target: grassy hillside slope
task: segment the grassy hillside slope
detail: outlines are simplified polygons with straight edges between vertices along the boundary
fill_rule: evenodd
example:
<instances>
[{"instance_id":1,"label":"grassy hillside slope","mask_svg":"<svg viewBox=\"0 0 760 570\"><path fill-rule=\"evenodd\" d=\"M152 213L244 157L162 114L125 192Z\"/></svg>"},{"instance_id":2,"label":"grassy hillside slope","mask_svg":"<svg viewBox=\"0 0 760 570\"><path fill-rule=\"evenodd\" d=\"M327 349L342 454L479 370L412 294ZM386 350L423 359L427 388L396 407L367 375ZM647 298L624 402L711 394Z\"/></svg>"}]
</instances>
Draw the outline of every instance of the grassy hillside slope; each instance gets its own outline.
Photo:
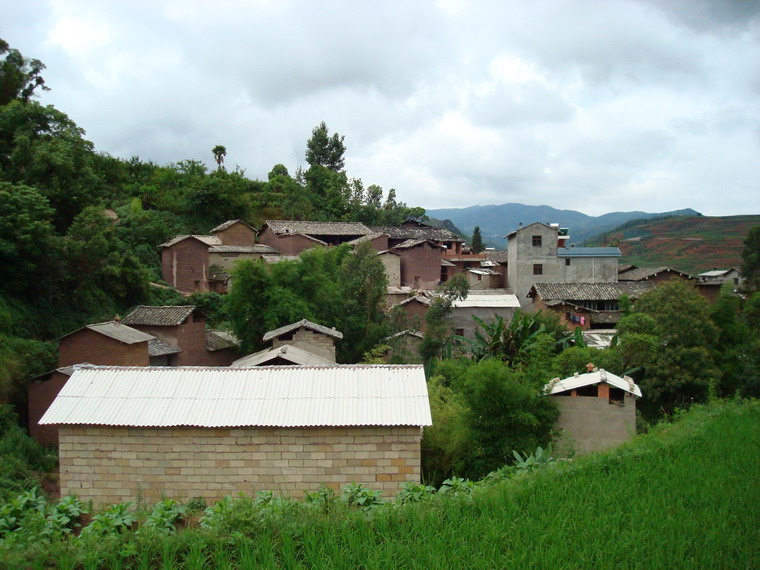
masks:
<instances>
[{"instance_id":1,"label":"grassy hillside slope","mask_svg":"<svg viewBox=\"0 0 760 570\"><path fill-rule=\"evenodd\" d=\"M567 462L554 463L531 472L486 481L465 492L433 495L422 502L404 505L384 505L370 511L332 507L325 512L284 508L266 511L240 510L234 527L214 532L194 527L166 535L129 531L111 538L47 545L39 541L23 551L0 550L0 567L131 567L202 568L208 567L283 568L593 568L632 567L655 568L760 568L760 527L756 508L760 497L760 401L717 402L691 410L673 424L661 424L650 433L612 451Z\"/></svg>"},{"instance_id":2,"label":"grassy hillside slope","mask_svg":"<svg viewBox=\"0 0 760 570\"><path fill-rule=\"evenodd\" d=\"M629 222L588 242L595 245L618 244L622 252L621 264L634 264L642 266L652 266L667 265L694 274L717 268L740 267L744 239L752 226L760 224L760 214L724 217L680 217Z\"/></svg>"}]
</instances>

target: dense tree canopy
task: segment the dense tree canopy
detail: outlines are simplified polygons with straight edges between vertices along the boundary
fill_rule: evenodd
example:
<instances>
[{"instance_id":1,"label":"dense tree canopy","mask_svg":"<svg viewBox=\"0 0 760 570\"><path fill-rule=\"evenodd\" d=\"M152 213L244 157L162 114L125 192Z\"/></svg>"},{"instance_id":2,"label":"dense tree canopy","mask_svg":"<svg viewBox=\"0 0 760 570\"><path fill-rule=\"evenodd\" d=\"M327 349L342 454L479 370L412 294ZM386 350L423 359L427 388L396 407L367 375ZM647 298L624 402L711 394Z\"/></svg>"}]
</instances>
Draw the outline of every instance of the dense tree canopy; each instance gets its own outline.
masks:
<instances>
[{"instance_id":1,"label":"dense tree canopy","mask_svg":"<svg viewBox=\"0 0 760 570\"><path fill-rule=\"evenodd\" d=\"M749 291L756 291L760 290L760 225L751 228L744 241L744 248L742 252L742 261L741 272L744 279L744 287Z\"/></svg>"}]
</instances>

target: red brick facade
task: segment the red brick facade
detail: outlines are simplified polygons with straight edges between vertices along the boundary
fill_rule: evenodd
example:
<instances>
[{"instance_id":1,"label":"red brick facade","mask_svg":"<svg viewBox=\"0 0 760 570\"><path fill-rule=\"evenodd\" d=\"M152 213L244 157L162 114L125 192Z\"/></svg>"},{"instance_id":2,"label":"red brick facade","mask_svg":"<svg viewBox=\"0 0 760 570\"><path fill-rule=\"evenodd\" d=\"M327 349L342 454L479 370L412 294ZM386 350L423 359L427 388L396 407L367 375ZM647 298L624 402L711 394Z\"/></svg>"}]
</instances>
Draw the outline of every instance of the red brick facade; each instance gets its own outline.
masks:
<instances>
[{"instance_id":1,"label":"red brick facade","mask_svg":"<svg viewBox=\"0 0 760 570\"><path fill-rule=\"evenodd\" d=\"M59 353L58 366L61 367L84 363L103 365L126 366L149 366L149 358L147 341L127 344L94 331L87 328L83 328L61 339L59 345Z\"/></svg>"},{"instance_id":2,"label":"red brick facade","mask_svg":"<svg viewBox=\"0 0 760 570\"><path fill-rule=\"evenodd\" d=\"M414 289L435 289L440 281L441 277L441 257L442 249L432 245L428 242L423 242L417 246L395 250L400 254L401 286L408 286Z\"/></svg>"},{"instance_id":3,"label":"red brick facade","mask_svg":"<svg viewBox=\"0 0 760 570\"><path fill-rule=\"evenodd\" d=\"M222 244L227 245L253 246L255 242L255 230L243 222L239 221L224 229L212 233L221 240Z\"/></svg>"},{"instance_id":4,"label":"red brick facade","mask_svg":"<svg viewBox=\"0 0 760 570\"><path fill-rule=\"evenodd\" d=\"M193 237L189 237L170 246L162 248L162 278L170 285L183 292L208 291L209 256L208 245Z\"/></svg>"}]
</instances>

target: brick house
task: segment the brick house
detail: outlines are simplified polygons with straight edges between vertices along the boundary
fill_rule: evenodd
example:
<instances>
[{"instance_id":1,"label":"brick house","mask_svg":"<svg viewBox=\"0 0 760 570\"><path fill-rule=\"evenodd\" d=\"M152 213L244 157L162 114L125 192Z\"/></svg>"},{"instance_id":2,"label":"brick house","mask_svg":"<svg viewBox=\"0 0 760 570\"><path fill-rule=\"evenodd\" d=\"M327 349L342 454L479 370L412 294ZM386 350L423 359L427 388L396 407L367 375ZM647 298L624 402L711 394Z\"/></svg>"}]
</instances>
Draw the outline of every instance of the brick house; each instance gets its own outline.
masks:
<instances>
[{"instance_id":1,"label":"brick house","mask_svg":"<svg viewBox=\"0 0 760 570\"><path fill-rule=\"evenodd\" d=\"M442 247L445 251L443 255L448 256L458 256L462 254L464 240L449 230L445 228L434 227L414 220L407 220L400 226L372 226L370 229L374 232L387 234L389 241L388 247L392 249L398 245L408 240L428 240Z\"/></svg>"},{"instance_id":2,"label":"brick house","mask_svg":"<svg viewBox=\"0 0 760 570\"><path fill-rule=\"evenodd\" d=\"M220 331L207 331L205 316L193 305L177 306L150 306L140 305L122 320L123 324L156 337L168 345L177 347L179 351L166 362L151 360L151 365L187 366L193 365L204 366L227 366L238 358L235 341Z\"/></svg>"},{"instance_id":3,"label":"brick house","mask_svg":"<svg viewBox=\"0 0 760 570\"><path fill-rule=\"evenodd\" d=\"M593 369L593 364L589 364L590 372L563 379L555 378L545 386L545 393L555 398L560 412L556 425L557 429L562 430L561 440L568 446L581 453L587 453L602 450L628 440L636 433L636 398L642 395L638 386L627 375L623 378L606 371Z\"/></svg>"},{"instance_id":4,"label":"brick house","mask_svg":"<svg viewBox=\"0 0 760 570\"><path fill-rule=\"evenodd\" d=\"M343 334L333 328L329 328L304 319L265 333L263 337L264 342L272 341L272 348L276 349L284 345L296 346L331 362L335 362L335 341L343 338Z\"/></svg>"},{"instance_id":5,"label":"brick house","mask_svg":"<svg viewBox=\"0 0 760 570\"><path fill-rule=\"evenodd\" d=\"M209 234L217 237L223 245L253 246L255 243L256 230L248 224L238 218L233 220L229 220L212 229Z\"/></svg>"},{"instance_id":6,"label":"brick house","mask_svg":"<svg viewBox=\"0 0 760 570\"><path fill-rule=\"evenodd\" d=\"M73 372L74 366L67 366L58 368L32 379L27 386L28 410L28 427L29 435L40 444L47 447L58 446L58 428L54 425L39 425L39 421L50 406Z\"/></svg>"},{"instance_id":7,"label":"brick house","mask_svg":"<svg viewBox=\"0 0 760 570\"><path fill-rule=\"evenodd\" d=\"M432 301L429 297L421 295L413 295L391 306L388 310L389 313L400 312L403 314L403 323L414 330L425 331L426 327L425 316L431 305Z\"/></svg>"},{"instance_id":8,"label":"brick house","mask_svg":"<svg viewBox=\"0 0 760 570\"><path fill-rule=\"evenodd\" d=\"M529 309L535 311L539 310L556 313L561 323L572 329L579 326L584 330L595 328L614 328L620 317L619 300L624 294L634 301L657 285L652 281L625 281L613 283L537 283L531 287L528 296L532 301Z\"/></svg>"},{"instance_id":9,"label":"brick house","mask_svg":"<svg viewBox=\"0 0 760 570\"><path fill-rule=\"evenodd\" d=\"M313 247L339 245L375 233L362 223L352 222L326 222L283 220L267 220L262 226L258 234L259 243L268 245L287 256L293 256Z\"/></svg>"},{"instance_id":10,"label":"brick house","mask_svg":"<svg viewBox=\"0 0 760 570\"><path fill-rule=\"evenodd\" d=\"M460 300L455 300L452 305L451 313L448 318L448 323L457 335L474 338L474 333L477 326L472 317L476 316L485 322L491 322L498 316L502 318L507 322L511 321L520 304L517 298L511 291L502 289L493 289L489 290L478 290L469 292L467 298Z\"/></svg>"},{"instance_id":11,"label":"brick house","mask_svg":"<svg viewBox=\"0 0 760 570\"><path fill-rule=\"evenodd\" d=\"M399 254L400 260L400 276L401 286L408 286L415 290L428 289L435 289L441 280L441 258L446 248L432 241L425 239L410 239L392 247L393 251Z\"/></svg>"},{"instance_id":12,"label":"brick house","mask_svg":"<svg viewBox=\"0 0 760 570\"><path fill-rule=\"evenodd\" d=\"M685 280L693 280L692 276L684 272L666 266L656 267L640 267L633 265L628 265L619 269L618 276L618 281L649 281L658 284L669 281L675 278Z\"/></svg>"},{"instance_id":13,"label":"brick house","mask_svg":"<svg viewBox=\"0 0 760 570\"><path fill-rule=\"evenodd\" d=\"M141 499L150 503L167 496L182 501L199 496L212 503L228 495L269 490L299 497L323 484L335 489L352 482L362 483L391 497L408 481L419 482L422 426L432 425L423 366L344 365L332 367L283 366L244 368L208 368L78 367L41 421L42 425L58 424L61 495L73 494L99 508L114 503Z\"/></svg>"},{"instance_id":14,"label":"brick house","mask_svg":"<svg viewBox=\"0 0 760 570\"><path fill-rule=\"evenodd\" d=\"M209 247L222 245L221 241L216 236L194 235L187 235L176 237L158 246L161 250L162 278L170 285L180 291L187 292L209 291L209 276L210 270Z\"/></svg>"}]
</instances>

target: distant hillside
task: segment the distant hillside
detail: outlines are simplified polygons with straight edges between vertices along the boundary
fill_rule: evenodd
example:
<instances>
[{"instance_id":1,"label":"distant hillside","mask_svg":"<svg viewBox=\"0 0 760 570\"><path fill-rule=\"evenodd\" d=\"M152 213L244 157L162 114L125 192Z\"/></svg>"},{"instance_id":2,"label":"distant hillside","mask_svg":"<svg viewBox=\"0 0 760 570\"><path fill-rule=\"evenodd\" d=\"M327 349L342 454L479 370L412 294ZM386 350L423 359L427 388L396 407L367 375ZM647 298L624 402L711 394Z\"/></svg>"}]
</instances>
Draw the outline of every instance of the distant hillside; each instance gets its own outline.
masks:
<instances>
[{"instance_id":1,"label":"distant hillside","mask_svg":"<svg viewBox=\"0 0 760 570\"><path fill-rule=\"evenodd\" d=\"M743 242L750 228L760 224L760 215L722 217L686 216L652 220L635 220L588 240L589 245L618 245L623 254L620 263L648 266L666 265L694 274L717 268L740 267Z\"/></svg>"},{"instance_id":2,"label":"distant hillside","mask_svg":"<svg viewBox=\"0 0 760 570\"><path fill-rule=\"evenodd\" d=\"M629 221L637 219L649 219L668 215L699 216L699 213L691 209L687 209L664 213L630 212L615 212L594 217L572 210L561 210L548 206L532 206L514 203L500 205L474 206L463 208L425 210L428 216L441 220L448 219L458 228L470 237L475 226L480 226L482 237L487 246L503 249L506 245L503 236L519 227L520 222L525 225L535 222L557 223L570 229L570 244L583 245L584 241L590 237L613 229Z\"/></svg>"}]
</instances>

